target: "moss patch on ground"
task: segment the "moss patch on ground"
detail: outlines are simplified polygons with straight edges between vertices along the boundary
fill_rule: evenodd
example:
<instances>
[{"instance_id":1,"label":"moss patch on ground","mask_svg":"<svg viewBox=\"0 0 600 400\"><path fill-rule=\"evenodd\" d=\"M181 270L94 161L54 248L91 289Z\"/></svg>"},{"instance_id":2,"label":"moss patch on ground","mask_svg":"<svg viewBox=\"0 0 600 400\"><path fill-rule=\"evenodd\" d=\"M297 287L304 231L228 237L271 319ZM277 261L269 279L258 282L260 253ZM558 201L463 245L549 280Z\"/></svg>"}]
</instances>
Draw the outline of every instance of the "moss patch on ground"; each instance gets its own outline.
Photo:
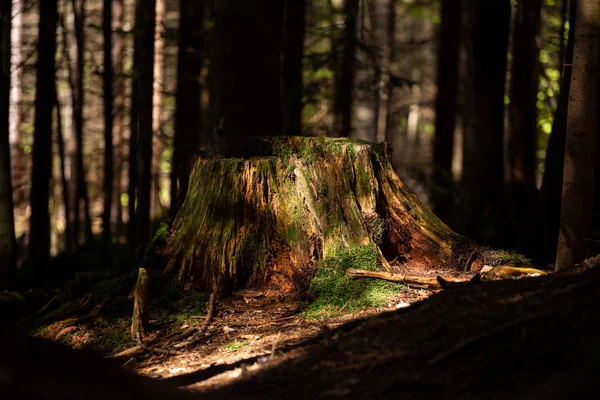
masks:
<instances>
[{"instance_id":1,"label":"moss patch on ground","mask_svg":"<svg viewBox=\"0 0 600 400\"><path fill-rule=\"evenodd\" d=\"M351 312L371 307L377 307L386 304L397 295L402 286L398 284L379 280L350 278L345 275L348 268L364 269L374 271L380 270L379 253L374 245L356 247L348 249L339 249L321 263L310 285L310 291L315 300L305 309L305 315L312 318L327 317L345 312Z\"/></svg>"}]
</instances>

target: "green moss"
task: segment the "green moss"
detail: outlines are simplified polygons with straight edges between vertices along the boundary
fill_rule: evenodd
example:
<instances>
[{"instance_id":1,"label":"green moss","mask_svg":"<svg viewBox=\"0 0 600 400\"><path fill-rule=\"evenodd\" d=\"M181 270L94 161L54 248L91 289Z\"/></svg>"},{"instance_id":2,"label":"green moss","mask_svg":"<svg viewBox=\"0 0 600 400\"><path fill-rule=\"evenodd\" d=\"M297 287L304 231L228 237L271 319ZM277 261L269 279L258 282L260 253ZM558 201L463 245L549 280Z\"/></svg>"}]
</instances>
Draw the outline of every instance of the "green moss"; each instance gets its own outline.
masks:
<instances>
[{"instance_id":1,"label":"green moss","mask_svg":"<svg viewBox=\"0 0 600 400\"><path fill-rule=\"evenodd\" d=\"M235 351L244 347L248 346L251 343L248 341L242 341L240 342L236 340L236 341L231 342L224 346L225 350L231 352L231 351Z\"/></svg>"},{"instance_id":2,"label":"green moss","mask_svg":"<svg viewBox=\"0 0 600 400\"><path fill-rule=\"evenodd\" d=\"M531 266L531 260L524 256L520 254L510 250L494 249L486 249L481 251L480 257L484 263L491 266L504 265L508 265L517 267L524 266Z\"/></svg>"},{"instance_id":3,"label":"green moss","mask_svg":"<svg viewBox=\"0 0 600 400\"><path fill-rule=\"evenodd\" d=\"M380 217L377 213L370 213L366 214L363 214L363 218L367 226L368 231L371 235L371 237L375 244L380 245L382 242L385 232L385 220Z\"/></svg>"},{"instance_id":4,"label":"green moss","mask_svg":"<svg viewBox=\"0 0 600 400\"><path fill-rule=\"evenodd\" d=\"M346 270L350 268L364 269L374 271L380 268L379 255L375 246L371 245L339 250L322 262L310 284L310 290L315 299L306 311L306 315L315 317L321 314L330 314L342 309L349 312L366 308L380 306L386 303L399 292L400 285L389 282L369 279L357 279L346 277Z\"/></svg>"}]
</instances>

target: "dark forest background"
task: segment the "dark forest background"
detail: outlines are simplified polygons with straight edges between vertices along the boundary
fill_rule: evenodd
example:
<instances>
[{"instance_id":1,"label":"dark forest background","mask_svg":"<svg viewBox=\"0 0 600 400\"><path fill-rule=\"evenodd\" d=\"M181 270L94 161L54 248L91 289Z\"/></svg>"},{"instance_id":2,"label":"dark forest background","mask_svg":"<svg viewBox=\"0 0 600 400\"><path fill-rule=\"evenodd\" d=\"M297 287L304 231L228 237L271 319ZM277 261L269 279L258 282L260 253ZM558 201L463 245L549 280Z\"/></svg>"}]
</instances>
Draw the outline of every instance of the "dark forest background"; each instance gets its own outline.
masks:
<instances>
[{"instance_id":1,"label":"dark forest background","mask_svg":"<svg viewBox=\"0 0 600 400\"><path fill-rule=\"evenodd\" d=\"M67 257L98 245L113 257L134 260L162 222L172 220L185 197L192 156L199 150L224 151L242 144L245 137L267 135L345 136L376 142L390 142L395 170L420 199L456 231L480 242L521 251L539 265L554 263L559 225L568 98L573 52L573 24L577 2L565 0L281 0L210 1L196 0L1 0L1 48L2 69L0 197L0 248L2 283L14 281L17 271L47 268L50 257ZM595 200L594 231L587 236L586 254L597 251L600 208ZM221 114L229 116L233 124L224 127Z\"/></svg>"}]
</instances>

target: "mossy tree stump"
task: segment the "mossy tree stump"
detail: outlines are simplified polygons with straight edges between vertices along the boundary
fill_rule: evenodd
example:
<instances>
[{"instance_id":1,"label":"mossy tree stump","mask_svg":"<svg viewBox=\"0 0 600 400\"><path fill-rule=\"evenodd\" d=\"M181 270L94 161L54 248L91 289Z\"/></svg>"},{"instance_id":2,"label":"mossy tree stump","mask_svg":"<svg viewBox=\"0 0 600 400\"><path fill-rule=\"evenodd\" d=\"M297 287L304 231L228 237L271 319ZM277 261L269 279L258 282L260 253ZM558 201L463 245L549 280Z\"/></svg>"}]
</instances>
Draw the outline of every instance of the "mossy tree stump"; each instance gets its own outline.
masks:
<instances>
[{"instance_id":1,"label":"mossy tree stump","mask_svg":"<svg viewBox=\"0 0 600 400\"><path fill-rule=\"evenodd\" d=\"M170 259L166 271L177 271L180 281L186 286L197 285L221 294L244 287L274 289L294 294L304 294L321 263L328 261L340 251L367 248L377 254L380 269L391 270L388 261L395 260L409 268L424 269L459 265L463 240L419 202L416 196L407 189L392 169L387 145L341 138L273 137L252 139L242 153L224 156L204 154L195 159L186 199L173 224L166 251ZM358 262L355 268L365 267Z\"/></svg>"}]
</instances>

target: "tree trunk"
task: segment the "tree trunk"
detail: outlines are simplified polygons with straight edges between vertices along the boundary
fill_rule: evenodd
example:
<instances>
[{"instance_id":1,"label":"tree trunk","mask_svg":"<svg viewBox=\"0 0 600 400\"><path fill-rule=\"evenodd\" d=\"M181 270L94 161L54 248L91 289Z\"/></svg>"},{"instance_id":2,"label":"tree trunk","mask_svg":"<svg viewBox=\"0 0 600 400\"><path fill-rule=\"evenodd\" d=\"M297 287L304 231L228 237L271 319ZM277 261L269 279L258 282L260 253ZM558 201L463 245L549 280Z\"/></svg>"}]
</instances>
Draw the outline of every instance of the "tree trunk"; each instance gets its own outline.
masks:
<instances>
[{"instance_id":1,"label":"tree trunk","mask_svg":"<svg viewBox=\"0 0 600 400\"><path fill-rule=\"evenodd\" d=\"M124 79L122 76L124 71L124 62L125 40L122 33L124 26L124 4L123 0L113 1L115 27L115 31L119 33L113 38L114 46L114 74L117 78L114 83L113 96L114 100L113 105L113 145L114 149L113 160L113 187L112 191L113 195L112 205L113 209L111 213L112 223L112 231L120 236L123 234L123 207L121 201L121 195L123 192L123 175L124 171L123 164L126 160L126 155L124 143L124 133L125 125L126 105L125 101L126 91Z\"/></svg>"},{"instance_id":2,"label":"tree trunk","mask_svg":"<svg viewBox=\"0 0 600 400\"><path fill-rule=\"evenodd\" d=\"M57 0L44 0L39 3L39 23L38 54L36 88L34 134L34 138L32 158L33 162L31 184L31 208L29 254L36 261L42 262L49 257L50 243L50 224L48 207L49 201L49 189L52 167L51 159L52 139L52 114L54 103L55 66L56 40L56 32L58 15L57 10Z\"/></svg>"},{"instance_id":3,"label":"tree trunk","mask_svg":"<svg viewBox=\"0 0 600 400\"><path fill-rule=\"evenodd\" d=\"M14 230L13 197L11 177L10 144L9 146L10 124L9 120L10 110L11 59L11 37L12 1L3 0L0 4L0 289L8 287L16 272L16 242Z\"/></svg>"},{"instance_id":4,"label":"tree trunk","mask_svg":"<svg viewBox=\"0 0 600 400\"><path fill-rule=\"evenodd\" d=\"M280 63L283 10L283 2L267 0L216 0L214 7L215 20L213 30L211 63L209 129L211 150L221 152L239 147L251 136L268 136L281 134L282 122ZM262 101L256 101L258 96Z\"/></svg>"},{"instance_id":5,"label":"tree trunk","mask_svg":"<svg viewBox=\"0 0 600 400\"><path fill-rule=\"evenodd\" d=\"M71 85L73 101L73 125L75 132L75 141L76 145L74 166L76 173L71 175L76 177L76 189L74 209L76 216L79 217L79 211L83 206L83 216L85 220L84 231L85 240L89 243L92 239L91 222L89 200L83 158L83 140L84 120L83 116L84 102L85 35L84 33L85 23L85 0L72 0L76 54L75 61L71 68ZM79 242L79 229L75 229L76 241L77 245ZM78 218L74 226L78 227L80 222Z\"/></svg>"},{"instance_id":6,"label":"tree trunk","mask_svg":"<svg viewBox=\"0 0 600 400\"><path fill-rule=\"evenodd\" d=\"M71 253L73 250L72 233L71 221L69 217L70 213L70 204L69 187L66 170L66 160L65 145L63 131L61 106L59 101L56 83L54 87L55 93L56 123L56 138L60 163L60 173L62 194L65 220L65 245L67 252Z\"/></svg>"},{"instance_id":7,"label":"tree trunk","mask_svg":"<svg viewBox=\"0 0 600 400\"><path fill-rule=\"evenodd\" d=\"M444 221L448 219L452 210L452 164L454 144L454 133L456 121L459 74L460 45L461 39L462 6L463 0L458 1L450 0L441 0L441 22L439 34L437 69L437 85L435 135L433 149L433 155L434 169L433 173L434 185L432 189L432 198L435 214Z\"/></svg>"},{"instance_id":8,"label":"tree trunk","mask_svg":"<svg viewBox=\"0 0 600 400\"><path fill-rule=\"evenodd\" d=\"M163 109L162 105L165 82L165 19L166 7L165 0L156 0L156 8L155 25L156 29L155 36L154 67L153 112L153 120L152 124L153 136L153 143L151 189L150 220L151 232L153 229L153 223L162 219L164 210L160 201L161 179L161 165L160 161L164 146L162 133Z\"/></svg>"},{"instance_id":9,"label":"tree trunk","mask_svg":"<svg viewBox=\"0 0 600 400\"><path fill-rule=\"evenodd\" d=\"M515 187L517 191L517 203L525 206L527 199L532 197L536 190L537 150L537 100L540 65L538 58L538 52L537 37L540 30L541 0L519 0L517 4L512 52L512 60L509 115L510 127L508 131L507 152L507 183Z\"/></svg>"},{"instance_id":10,"label":"tree trunk","mask_svg":"<svg viewBox=\"0 0 600 400\"><path fill-rule=\"evenodd\" d=\"M306 0L287 0L285 3L285 14L283 35L282 60L283 109L283 134L298 136L302 134L302 114L303 104L302 63L304 50L305 16Z\"/></svg>"},{"instance_id":11,"label":"tree trunk","mask_svg":"<svg viewBox=\"0 0 600 400\"><path fill-rule=\"evenodd\" d=\"M170 216L173 220L187 193L192 156L198 151L201 131L201 101L202 85L201 74L202 70L203 26L199 21L204 21L204 5L202 0L180 0L180 31L178 47L179 51L178 60L176 110L175 119L175 136L173 146L173 157L171 175L171 198Z\"/></svg>"},{"instance_id":12,"label":"tree trunk","mask_svg":"<svg viewBox=\"0 0 600 400\"><path fill-rule=\"evenodd\" d=\"M147 297L149 278L147 270L144 268L139 268L137 281L133 291L134 302L134 306L132 318L132 324L130 328L130 332L134 337L138 334L143 336L148 326L148 314Z\"/></svg>"},{"instance_id":13,"label":"tree trunk","mask_svg":"<svg viewBox=\"0 0 600 400\"><path fill-rule=\"evenodd\" d=\"M559 232L564 160L568 105L572 71L575 29L569 29L569 34L562 75L558 106L554 117L552 130L548 142L544 167L544 174L541 188L539 225L538 236L539 262L548 262L555 259ZM569 6L569 27L574 28L577 10L577 0L571 0Z\"/></svg>"},{"instance_id":14,"label":"tree trunk","mask_svg":"<svg viewBox=\"0 0 600 400\"><path fill-rule=\"evenodd\" d=\"M334 120L333 135L339 137L346 137L350 135L351 130L352 108L352 103L354 88L355 64L355 57L357 41L356 32L359 0L345 0L343 12L344 14L344 28L341 40L335 45L342 48L342 53L338 60L336 67L336 72L334 92Z\"/></svg>"},{"instance_id":15,"label":"tree trunk","mask_svg":"<svg viewBox=\"0 0 600 400\"><path fill-rule=\"evenodd\" d=\"M154 77L154 52L156 5L155 0L137 0L137 7L142 10L138 13L141 18L136 17L135 30L140 36L136 44L139 48L139 65L135 70L139 75L139 83L138 96L139 112L138 123L139 129L137 163L137 205L135 213L136 225L136 246L148 241L150 234L150 210L152 175L153 101Z\"/></svg>"},{"instance_id":16,"label":"tree trunk","mask_svg":"<svg viewBox=\"0 0 600 400\"><path fill-rule=\"evenodd\" d=\"M393 89L391 82L391 68L395 58L395 24L396 14L395 10L396 4L393 0L378 0L376 3L376 14L375 21L377 25L379 40L381 44L381 54L380 73L378 89L378 104L376 130L377 132L377 142L381 142L390 139L389 118Z\"/></svg>"},{"instance_id":17,"label":"tree trunk","mask_svg":"<svg viewBox=\"0 0 600 400\"><path fill-rule=\"evenodd\" d=\"M596 143L599 125L598 114L600 107L600 77L597 73L600 69L600 0L585 0L578 3L575 31L574 53L567 121L561 214L556 265L556 270L562 270L582 261L586 255L587 246L584 239L589 238L591 227L594 192L594 184Z\"/></svg>"},{"instance_id":18,"label":"tree trunk","mask_svg":"<svg viewBox=\"0 0 600 400\"><path fill-rule=\"evenodd\" d=\"M507 1L467 0L469 40L467 47L467 78L465 82L465 112L463 149L463 163L464 209L466 213L466 234L472 237L493 241L502 236L504 171L503 153L504 141L504 93L510 13L510 3Z\"/></svg>"},{"instance_id":19,"label":"tree trunk","mask_svg":"<svg viewBox=\"0 0 600 400\"><path fill-rule=\"evenodd\" d=\"M299 294L305 293L311 280L321 263L333 261L343 253L352 261L346 267L363 268L360 254L377 260L378 264L390 273L395 271L386 260L393 260L411 270L438 268L464 268L473 251L473 260L478 258L478 250L451 230L422 205L416 197L405 188L391 167L387 145L340 139L290 137L257 138L245 148L244 155L253 157L225 159L206 155L196 159L191 177L189 194L175 220L167 249L171 261L166 271L176 270L184 286L198 285L222 293L245 287L268 288Z\"/></svg>"},{"instance_id":20,"label":"tree trunk","mask_svg":"<svg viewBox=\"0 0 600 400\"><path fill-rule=\"evenodd\" d=\"M105 141L104 160L104 200L102 234L103 239L108 243L111 239L111 219L113 195L113 123L113 71L112 48L112 0L104 0L103 9L104 58L103 84L104 94L104 137Z\"/></svg>"},{"instance_id":21,"label":"tree trunk","mask_svg":"<svg viewBox=\"0 0 600 400\"><path fill-rule=\"evenodd\" d=\"M13 199L16 205L22 204L24 197L23 190L15 192L15 187L23 182L27 179L22 171L23 161L23 152L19 144L21 143L21 128L22 114L21 101L22 97L23 57L22 52L23 48L22 44L23 40L23 20L24 6L22 1L17 1L13 4L12 11L13 16L11 30L11 79L10 98L11 106L9 118L10 131L9 135L9 139L11 151L11 169L13 188Z\"/></svg>"}]
</instances>

